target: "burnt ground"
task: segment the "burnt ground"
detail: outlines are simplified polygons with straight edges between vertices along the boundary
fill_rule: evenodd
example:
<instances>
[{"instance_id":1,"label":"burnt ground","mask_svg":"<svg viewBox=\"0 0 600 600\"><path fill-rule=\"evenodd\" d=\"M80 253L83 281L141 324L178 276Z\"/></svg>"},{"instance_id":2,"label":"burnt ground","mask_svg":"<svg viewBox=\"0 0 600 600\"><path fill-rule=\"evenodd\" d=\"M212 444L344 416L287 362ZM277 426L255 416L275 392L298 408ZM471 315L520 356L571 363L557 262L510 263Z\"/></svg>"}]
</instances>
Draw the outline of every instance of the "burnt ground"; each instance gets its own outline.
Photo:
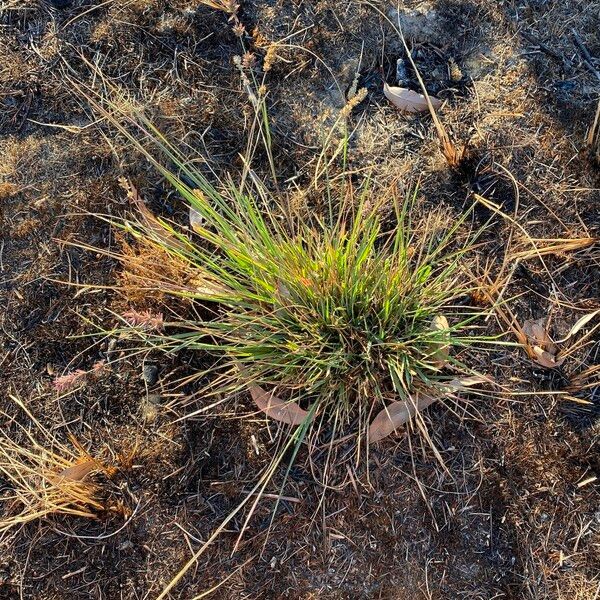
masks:
<instances>
[{"instance_id":1,"label":"burnt ground","mask_svg":"<svg viewBox=\"0 0 600 600\"><path fill-rule=\"evenodd\" d=\"M142 105L171 139L183 140L208 160L215 171L237 173L252 110L233 60L241 48L226 15L194 0L74 0L61 9L41 0L7 1L0 12L0 374L0 409L12 416L16 411L11 395L23 399L46 426L63 438L69 430L93 451L115 458L134 451L133 464L110 483L111 498L126 507L90 521L74 518L47 519L10 532L0 540L0 598L138 599L156 597L177 571L250 488L273 450L268 426L260 419L211 418L176 421L188 409L171 383L194 370L204 358L193 355L161 356L148 351L109 365L102 375L71 394L56 394L52 378L118 354L125 349L96 335L91 323L110 324L127 303L112 288L121 267L104 256L63 243L78 240L100 248L114 247L113 231L90 213L121 215L128 206L117 179L124 173L138 184L154 211L177 215L180 208L159 177L108 128L91 127L91 112L65 76L91 81L84 57ZM600 392L592 386L571 393L593 403L584 409L560 395L579 374L599 361L600 343L590 338L558 369L543 369L516 347L491 352L481 365L508 389L530 393L480 399L475 416L459 413L440 404L427 411L431 434L449 470L444 472L428 447L406 433L379 445L370 456L369 477L330 493L319 507L322 491L302 458L296 464L267 540L273 500L263 499L237 554L230 554L243 518L235 519L172 595L187 600L233 573L213 597L320 599L595 599L600 595L600 481L578 484L600 474L598 452ZM382 77L393 84L397 58L405 55L397 35L375 7L396 22L393 2L243 1L239 15L258 70L270 44L277 42L277 56L266 81L280 180L307 181L303 167L318 150L324 130L344 105L356 71L368 97L353 110L350 160L355 168L372 167L382 184L398 177L410 188L419 178L422 206L444 207L450 219L473 201L473 191L495 200L536 238L598 237L599 165L585 142L600 96L600 4L594 0L442 0L400 2L400 19L416 63L431 93L448 102L440 115L453 141L469 150L459 169L450 168L441 154L430 116L403 116L382 95ZM520 320L551 315L556 338L564 336L579 317L600 305L598 246L546 256L547 270L536 258L520 263L507 293ZM499 218L480 250L482 263L502 259L511 225ZM141 373L148 362L158 366L158 381L147 388ZM408 85L417 90L415 74L408 68ZM589 62L574 36L588 49Z\"/></svg>"}]
</instances>

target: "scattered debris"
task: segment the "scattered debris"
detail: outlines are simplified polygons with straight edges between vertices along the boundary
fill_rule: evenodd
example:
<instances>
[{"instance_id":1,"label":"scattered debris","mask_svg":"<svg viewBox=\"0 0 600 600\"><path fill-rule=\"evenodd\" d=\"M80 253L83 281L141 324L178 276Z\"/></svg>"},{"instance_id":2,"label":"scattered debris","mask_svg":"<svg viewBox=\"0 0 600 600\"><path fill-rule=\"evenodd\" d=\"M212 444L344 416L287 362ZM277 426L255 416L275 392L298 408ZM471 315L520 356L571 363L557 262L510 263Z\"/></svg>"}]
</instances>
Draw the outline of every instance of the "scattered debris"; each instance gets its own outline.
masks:
<instances>
[{"instance_id":1,"label":"scattered debris","mask_svg":"<svg viewBox=\"0 0 600 600\"><path fill-rule=\"evenodd\" d=\"M557 340L556 344L560 344L565 342L578 333L583 327L597 316L600 315L600 309L597 310L585 315L579 319L577 321L566 336L560 340Z\"/></svg>"},{"instance_id":2,"label":"scattered debris","mask_svg":"<svg viewBox=\"0 0 600 600\"><path fill-rule=\"evenodd\" d=\"M593 483L598 480L597 476L591 476L587 478L578 483L577 486L579 488L585 487L587 485L591 483Z\"/></svg>"},{"instance_id":3,"label":"scattered debris","mask_svg":"<svg viewBox=\"0 0 600 600\"><path fill-rule=\"evenodd\" d=\"M577 48L581 54L588 69L594 74L596 78L600 81L600 71L596 68L594 59L585 45L583 41L579 35L575 30L572 30L573 40Z\"/></svg>"},{"instance_id":4,"label":"scattered debris","mask_svg":"<svg viewBox=\"0 0 600 600\"><path fill-rule=\"evenodd\" d=\"M474 375L469 377L451 380L446 386L448 393L467 390L467 389L476 385L480 385L486 383L493 383L493 380L487 377L480 375Z\"/></svg>"},{"instance_id":5,"label":"scattered debris","mask_svg":"<svg viewBox=\"0 0 600 600\"><path fill-rule=\"evenodd\" d=\"M143 364L142 374L142 378L148 386L154 385L158 380L158 366L150 363Z\"/></svg>"},{"instance_id":6,"label":"scattered debris","mask_svg":"<svg viewBox=\"0 0 600 600\"><path fill-rule=\"evenodd\" d=\"M542 51L554 59L566 68L570 65L568 59L542 42L532 34L526 31L519 31L523 37L528 41L539 48Z\"/></svg>"},{"instance_id":7,"label":"scattered debris","mask_svg":"<svg viewBox=\"0 0 600 600\"><path fill-rule=\"evenodd\" d=\"M407 86L410 80L408 73L406 62L403 58L398 58L396 62L396 80L398 86L403 88Z\"/></svg>"},{"instance_id":8,"label":"scattered debris","mask_svg":"<svg viewBox=\"0 0 600 600\"><path fill-rule=\"evenodd\" d=\"M390 20L401 29L404 36L421 42L440 43L440 37L445 33L442 23L442 18L440 12L436 10L430 2L424 2L417 9L397 8L393 8L388 12Z\"/></svg>"}]
</instances>

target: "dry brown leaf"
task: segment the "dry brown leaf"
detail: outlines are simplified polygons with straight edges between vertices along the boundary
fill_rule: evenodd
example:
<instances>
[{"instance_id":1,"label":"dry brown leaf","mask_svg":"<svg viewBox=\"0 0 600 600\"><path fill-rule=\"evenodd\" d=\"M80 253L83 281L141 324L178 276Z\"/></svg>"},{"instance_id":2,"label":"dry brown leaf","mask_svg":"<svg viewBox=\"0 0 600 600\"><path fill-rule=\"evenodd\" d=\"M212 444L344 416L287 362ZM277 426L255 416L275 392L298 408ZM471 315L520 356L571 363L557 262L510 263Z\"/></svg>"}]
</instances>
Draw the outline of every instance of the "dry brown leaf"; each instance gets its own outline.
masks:
<instances>
[{"instance_id":1,"label":"dry brown leaf","mask_svg":"<svg viewBox=\"0 0 600 600\"><path fill-rule=\"evenodd\" d=\"M527 320L523 323L522 330L527 338L525 346L530 357L541 365L548 368L554 368L560 366L564 361L566 357L556 358L559 350L557 346L550 337L545 326L545 318L541 318L536 320Z\"/></svg>"},{"instance_id":2,"label":"dry brown leaf","mask_svg":"<svg viewBox=\"0 0 600 600\"><path fill-rule=\"evenodd\" d=\"M432 357L438 364L440 368L444 366L448 362L450 349L449 344L442 345L436 342L431 342L429 345L428 352L431 353ZM447 338L449 338L449 323L444 315L436 315L432 320L430 327L430 331L444 331L448 332Z\"/></svg>"},{"instance_id":3,"label":"dry brown leaf","mask_svg":"<svg viewBox=\"0 0 600 600\"><path fill-rule=\"evenodd\" d=\"M384 94L389 101L397 108L402 111L412 113L425 112L429 110L427 99L424 95L409 89L400 87L392 87L384 82ZM429 98L434 111L438 109L442 106L442 101L435 97L430 95Z\"/></svg>"},{"instance_id":4,"label":"dry brown leaf","mask_svg":"<svg viewBox=\"0 0 600 600\"><path fill-rule=\"evenodd\" d=\"M522 329L525 334L526 335L531 346L538 346L543 349L552 354L556 354L558 349L550 337L546 330L546 318L541 318L536 320L526 320L523 324Z\"/></svg>"},{"instance_id":5,"label":"dry brown leaf","mask_svg":"<svg viewBox=\"0 0 600 600\"><path fill-rule=\"evenodd\" d=\"M275 420L292 425L298 425L304 422L310 414L303 409L295 402L285 401L272 393L266 392L263 388L256 384L250 383L248 387L253 400L260 410Z\"/></svg>"},{"instance_id":6,"label":"dry brown leaf","mask_svg":"<svg viewBox=\"0 0 600 600\"><path fill-rule=\"evenodd\" d=\"M561 357L557 358L555 354L549 352L544 350L535 344L532 348L535 360L541 365L548 368L554 368L559 366L563 364L565 357Z\"/></svg>"},{"instance_id":7,"label":"dry brown leaf","mask_svg":"<svg viewBox=\"0 0 600 600\"><path fill-rule=\"evenodd\" d=\"M369 443L373 443L382 440L408 421L412 416L421 411L438 399L427 394L417 393L413 399L408 401L397 401L393 402L380 411L375 417L369 427Z\"/></svg>"},{"instance_id":8,"label":"dry brown leaf","mask_svg":"<svg viewBox=\"0 0 600 600\"><path fill-rule=\"evenodd\" d=\"M87 459L64 469L58 474L58 479L67 479L73 481L81 481L88 475L95 470L99 470L100 468L97 461L92 459Z\"/></svg>"}]
</instances>

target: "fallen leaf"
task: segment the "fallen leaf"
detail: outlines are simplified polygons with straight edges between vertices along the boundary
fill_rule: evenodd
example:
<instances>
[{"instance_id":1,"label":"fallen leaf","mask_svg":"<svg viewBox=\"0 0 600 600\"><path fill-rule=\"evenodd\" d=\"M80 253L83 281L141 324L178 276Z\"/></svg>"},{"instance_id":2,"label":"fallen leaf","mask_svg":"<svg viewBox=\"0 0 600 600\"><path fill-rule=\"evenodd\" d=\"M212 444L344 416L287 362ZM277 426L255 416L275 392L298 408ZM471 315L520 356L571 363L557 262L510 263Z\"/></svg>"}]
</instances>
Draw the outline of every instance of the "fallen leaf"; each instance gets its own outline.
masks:
<instances>
[{"instance_id":1,"label":"fallen leaf","mask_svg":"<svg viewBox=\"0 0 600 600\"><path fill-rule=\"evenodd\" d=\"M295 402L285 401L272 393L266 392L263 388L256 384L250 383L248 387L253 400L260 410L273 419L281 422L293 425L298 425L304 422L310 413L303 409Z\"/></svg>"},{"instance_id":2,"label":"fallen leaf","mask_svg":"<svg viewBox=\"0 0 600 600\"><path fill-rule=\"evenodd\" d=\"M390 86L384 82L384 94L389 101L397 108L402 111L412 113L425 112L429 110L429 106L425 96L415 91L400 87ZM442 101L435 97L430 95L429 98L434 111L438 109L442 106Z\"/></svg>"},{"instance_id":3,"label":"fallen leaf","mask_svg":"<svg viewBox=\"0 0 600 600\"><path fill-rule=\"evenodd\" d=\"M417 393L412 401L396 401L391 403L379 412L375 417L369 427L369 443L373 443L382 440L408 421L412 416L421 411L438 399L429 395Z\"/></svg>"},{"instance_id":4,"label":"fallen leaf","mask_svg":"<svg viewBox=\"0 0 600 600\"><path fill-rule=\"evenodd\" d=\"M600 314L600 309L599 309L582 317L575 323L565 338L557 341L557 343L562 343L567 341L573 336L577 333L589 322L595 317Z\"/></svg>"},{"instance_id":5,"label":"fallen leaf","mask_svg":"<svg viewBox=\"0 0 600 600\"><path fill-rule=\"evenodd\" d=\"M535 344L532 348L534 355L535 360L541 365L548 368L554 368L559 366L563 364L565 357L557 358L555 354L549 352L544 350Z\"/></svg>"},{"instance_id":6,"label":"fallen leaf","mask_svg":"<svg viewBox=\"0 0 600 600\"><path fill-rule=\"evenodd\" d=\"M557 345L553 342L545 328L545 319L541 318L536 320L528 320L523 323L522 330L527 338L525 346L529 356L539 364L547 368L554 368L560 366L564 361L566 357L557 358L558 350Z\"/></svg>"},{"instance_id":7,"label":"fallen leaf","mask_svg":"<svg viewBox=\"0 0 600 600\"><path fill-rule=\"evenodd\" d=\"M66 479L74 481L81 481L94 470L98 470L99 468L98 462L92 459L88 459L64 469L58 474L58 479L62 480Z\"/></svg>"},{"instance_id":8,"label":"fallen leaf","mask_svg":"<svg viewBox=\"0 0 600 600\"><path fill-rule=\"evenodd\" d=\"M541 318L536 320L526 320L523 324L522 329L524 334L526 335L531 346L538 346L543 349L552 354L556 354L558 349L550 337L545 326L546 318Z\"/></svg>"},{"instance_id":9,"label":"fallen leaf","mask_svg":"<svg viewBox=\"0 0 600 600\"><path fill-rule=\"evenodd\" d=\"M442 344L437 341L428 343L428 353L430 353L432 358L437 362L440 368L444 366L448 362L450 349L449 343L447 344ZM437 331L446 332L445 338L449 341L449 325L445 315L436 315L432 320L430 327L430 331Z\"/></svg>"}]
</instances>

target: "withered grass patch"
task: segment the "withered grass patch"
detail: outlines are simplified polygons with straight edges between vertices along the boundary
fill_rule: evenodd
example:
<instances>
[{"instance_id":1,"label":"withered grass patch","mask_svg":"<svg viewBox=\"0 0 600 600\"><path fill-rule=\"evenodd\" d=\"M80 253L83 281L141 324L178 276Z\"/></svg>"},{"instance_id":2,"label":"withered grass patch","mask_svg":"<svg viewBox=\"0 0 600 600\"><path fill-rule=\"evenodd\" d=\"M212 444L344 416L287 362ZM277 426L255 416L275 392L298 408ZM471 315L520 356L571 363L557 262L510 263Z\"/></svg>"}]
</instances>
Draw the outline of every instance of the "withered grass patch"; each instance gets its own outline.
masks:
<instances>
[{"instance_id":1,"label":"withered grass patch","mask_svg":"<svg viewBox=\"0 0 600 600\"><path fill-rule=\"evenodd\" d=\"M94 473L110 471L100 461L90 456L75 439L71 437L71 444L60 442L54 434L45 428L19 400L14 399L15 405L21 408L29 419L31 427L19 426L16 433L5 427L0 432L0 473L9 483L1 497L0 534L18 526L53 515L68 515L93 519L106 508L99 498L101 487L91 479ZM9 417L3 414L5 421ZM13 436L21 440L15 441Z\"/></svg>"}]
</instances>

